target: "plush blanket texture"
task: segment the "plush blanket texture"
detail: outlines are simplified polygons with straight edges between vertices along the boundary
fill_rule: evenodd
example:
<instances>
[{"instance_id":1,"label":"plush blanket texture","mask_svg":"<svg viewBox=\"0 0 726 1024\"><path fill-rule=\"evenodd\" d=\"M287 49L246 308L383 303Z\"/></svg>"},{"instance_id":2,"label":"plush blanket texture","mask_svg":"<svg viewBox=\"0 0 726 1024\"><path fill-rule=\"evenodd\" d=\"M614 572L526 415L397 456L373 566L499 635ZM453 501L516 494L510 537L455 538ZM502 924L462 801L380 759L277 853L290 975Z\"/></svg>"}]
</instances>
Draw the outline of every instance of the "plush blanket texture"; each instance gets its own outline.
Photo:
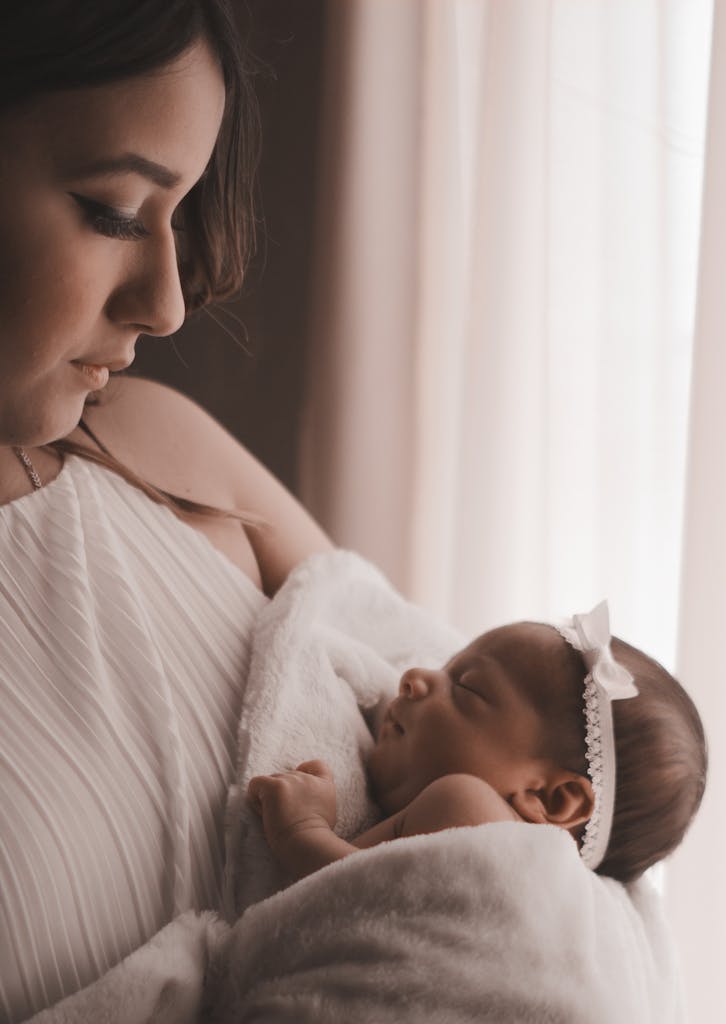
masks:
<instances>
[{"instance_id":1,"label":"plush blanket texture","mask_svg":"<svg viewBox=\"0 0 726 1024\"><path fill-rule=\"evenodd\" d=\"M337 552L312 558L297 569L259 617L240 736L239 785L231 791L228 814L227 924L209 915L185 914L93 985L33 1019L38 1024L169 1022L339 1024L462 1024L469 1021L532 1024L675 1024L682 1019L677 967L658 896L646 880L627 887L585 869L568 834L549 826L500 823L398 840L358 852L287 888L268 853L257 818L245 807L244 786L251 775L286 768L312 756L329 760L335 772L339 796L339 833L350 837L375 820L376 810L366 792L364 766L379 708L395 691L400 670L411 664L438 664L464 642L460 636L402 600L374 568L351 553Z\"/></svg>"},{"instance_id":2,"label":"plush blanket texture","mask_svg":"<svg viewBox=\"0 0 726 1024\"><path fill-rule=\"evenodd\" d=\"M233 928L224 977L219 986L216 1022L288 1022L298 1024L474 1024L674 1024L681 1019L676 967L656 892L645 881L629 888L594 875L582 864L571 838L555 827L499 823L391 842L346 858L248 910Z\"/></svg>"},{"instance_id":3,"label":"plush blanket texture","mask_svg":"<svg viewBox=\"0 0 726 1024\"><path fill-rule=\"evenodd\" d=\"M206 915L186 914L89 988L33 1019L36 1024L143 1024L190 1024L193 1020L212 1024L474 1024L674 1024L682 1020L676 967L658 896L646 881L629 887L592 875L582 863L570 838L554 827L501 823L390 842L342 860L250 908L232 928Z\"/></svg>"},{"instance_id":4,"label":"plush blanket texture","mask_svg":"<svg viewBox=\"0 0 726 1024\"><path fill-rule=\"evenodd\" d=\"M397 693L400 671L412 665L438 666L466 643L465 638L402 598L372 565L350 552L338 551L313 558L299 566L258 618L254 634L251 664L239 732L238 786L230 793L227 818L227 919L232 920L248 906L280 889L286 882L270 854L257 814L247 805L244 795L250 777L291 768L306 760L321 758L330 765L335 776L338 807L337 833L350 839L370 827L380 816L366 790L365 759L374 742L369 725L375 730L376 709Z\"/></svg>"}]
</instances>

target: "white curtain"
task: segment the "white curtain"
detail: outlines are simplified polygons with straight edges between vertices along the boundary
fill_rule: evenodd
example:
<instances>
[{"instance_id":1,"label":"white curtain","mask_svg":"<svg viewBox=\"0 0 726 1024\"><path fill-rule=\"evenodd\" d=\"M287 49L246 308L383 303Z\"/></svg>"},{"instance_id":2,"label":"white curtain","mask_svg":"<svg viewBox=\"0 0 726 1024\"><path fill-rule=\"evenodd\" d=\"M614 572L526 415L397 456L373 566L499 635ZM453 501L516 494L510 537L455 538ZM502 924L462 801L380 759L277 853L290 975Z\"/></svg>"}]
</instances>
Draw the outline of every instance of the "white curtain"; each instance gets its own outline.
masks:
<instances>
[{"instance_id":1,"label":"white curtain","mask_svg":"<svg viewBox=\"0 0 726 1024\"><path fill-rule=\"evenodd\" d=\"M614 630L674 668L676 663L689 401L712 0L349 0L331 4L328 86L319 205L314 335L302 456L303 497L339 543L360 550L383 567L403 591L472 634L504 621L569 614L610 598ZM685 947L694 948L696 922L681 920Z\"/></svg>"},{"instance_id":2,"label":"white curtain","mask_svg":"<svg viewBox=\"0 0 726 1024\"><path fill-rule=\"evenodd\" d=\"M726 245L726 3L718 0L714 7L713 38L697 313L693 361L680 620L678 672L689 684L701 711L709 743L709 782L701 813L667 869L666 888L670 916L683 939L682 950L694 1023L723 1017L722 980L726 947L726 823L720 804L726 782L726 674L723 639L726 620L726 401L726 275L724 270Z\"/></svg>"}]
</instances>

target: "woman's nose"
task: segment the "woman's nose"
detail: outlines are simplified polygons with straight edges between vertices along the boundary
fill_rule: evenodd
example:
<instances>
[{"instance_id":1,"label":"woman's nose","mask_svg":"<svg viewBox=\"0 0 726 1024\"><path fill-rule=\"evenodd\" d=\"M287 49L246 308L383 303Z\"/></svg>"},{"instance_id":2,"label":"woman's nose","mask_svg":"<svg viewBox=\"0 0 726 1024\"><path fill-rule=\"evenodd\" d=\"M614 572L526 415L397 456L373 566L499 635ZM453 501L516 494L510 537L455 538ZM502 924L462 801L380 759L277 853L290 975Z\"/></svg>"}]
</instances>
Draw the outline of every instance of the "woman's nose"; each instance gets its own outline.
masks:
<instances>
[{"instance_id":1,"label":"woman's nose","mask_svg":"<svg viewBox=\"0 0 726 1024\"><path fill-rule=\"evenodd\" d=\"M185 319L186 313L173 234L169 231L163 238L156 237L135 243L134 262L122 284L112 296L108 304L109 317L116 322L135 326L142 333L162 337L172 334L180 328Z\"/></svg>"},{"instance_id":2,"label":"woman's nose","mask_svg":"<svg viewBox=\"0 0 726 1024\"><path fill-rule=\"evenodd\" d=\"M432 683L430 673L423 669L417 668L411 668L405 672L401 678L399 685L399 694L411 700L418 700L428 695L430 691Z\"/></svg>"}]
</instances>

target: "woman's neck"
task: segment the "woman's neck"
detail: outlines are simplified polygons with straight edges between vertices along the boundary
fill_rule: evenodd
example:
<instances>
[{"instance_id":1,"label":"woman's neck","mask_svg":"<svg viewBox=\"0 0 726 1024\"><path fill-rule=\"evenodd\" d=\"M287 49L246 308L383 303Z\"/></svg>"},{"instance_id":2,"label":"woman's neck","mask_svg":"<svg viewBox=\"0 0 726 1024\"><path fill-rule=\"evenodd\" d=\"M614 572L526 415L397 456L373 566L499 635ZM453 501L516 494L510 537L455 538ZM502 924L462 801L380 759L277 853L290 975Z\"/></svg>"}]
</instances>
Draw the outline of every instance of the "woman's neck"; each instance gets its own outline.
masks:
<instances>
[{"instance_id":1,"label":"woman's neck","mask_svg":"<svg viewBox=\"0 0 726 1024\"><path fill-rule=\"evenodd\" d=\"M31 493L36 489L26 467L11 446L1 446L0 451L0 505L6 504ZM43 487L56 478L62 466L62 457L52 449L31 447L24 449Z\"/></svg>"}]
</instances>

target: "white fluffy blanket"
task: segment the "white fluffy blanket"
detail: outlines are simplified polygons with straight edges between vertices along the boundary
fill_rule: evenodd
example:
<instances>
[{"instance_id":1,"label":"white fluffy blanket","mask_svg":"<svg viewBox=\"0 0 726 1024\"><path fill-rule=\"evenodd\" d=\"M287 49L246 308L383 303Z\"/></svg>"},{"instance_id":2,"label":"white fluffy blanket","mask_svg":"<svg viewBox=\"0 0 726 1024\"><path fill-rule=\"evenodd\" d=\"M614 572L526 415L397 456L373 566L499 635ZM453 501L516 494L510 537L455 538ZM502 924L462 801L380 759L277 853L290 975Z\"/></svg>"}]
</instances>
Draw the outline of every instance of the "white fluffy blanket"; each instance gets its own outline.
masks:
<instances>
[{"instance_id":1,"label":"white fluffy blanket","mask_svg":"<svg viewBox=\"0 0 726 1024\"><path fill-rule=\"evenodd\" d=\"M287 769L315 757L328 762L335 776L338 808L337 834L349 839L359 834L381 817L366 790L365 760L374 742L376 710L397 693L400 671L412 665L438 666L466 642L460 634L402 598L371 564L351 552L337 551L308 559L295 570L256 622L249 676L239 730L238 786L231 789L227 818L227 877L225 914L232 921L247 907L286 885L265 841L260 820L245 802L246 785L253 776Z\"/></svg>"},{"instance_id":2,"label":"white fluffy blanket","mask_svg":"<svg viewBox=\"0 0 726 1024\"><path fill-rule=\"evenodd\" d=\"M682 1019L676 967L658 896L646 881L629 887L593 875L583 866L570 838L555 827L500 823L396 841L361 852L336 863L249 909L232 928L192 914L184 915L94 985L33 1020L37 1024L191 1024L194 1020L212 1024L509 1024L678 1024Z\"/></svg>"},{"instance_id":3,"label":"white fluffy blanket","mask_svg":"<svg viewBox=\"0 0 726 1024\"><path fill-rule=\"evenodd\" d=\"M94 985L36 1018L37 1024L168 1022L338 1024L457 1024L472 1021L518 1024L675 1024L682 1020L677 968L657 896L646 881L626 888L585 869L569 836L550 826L498 823L393 841L352 855L252 906L231 927L202 915L185 914ZM240 787L231 795L229 853L235 857L229 876L229 910L240 909L279 887L280 879L262 841L257 819L247 813L241 794L249 775L287 767L309 757L324 757L335 769L340 801L339 832L351 836L376 816L366 794L363 762L372 740L358 706L368 708L373 721L380 696L393 693L400 668L413 663L436 663L459 646L462 638L403 601L371 566L350 554L338 552L310 559L295 572L259 619L240 741Z\"/></svg>"},{"instance_id":4,"label":"white fluffy blanket","mask_svg":"<svg viewBox=\"0 0 726 1024\"><path fill-rule=\"evenodd\" d=\"M215 1023L288 1022L292 1024L471 1024L674 1024L682 1019L672 950L655 891L644 881L628 888L594 875L582 864L571 837L552 826L499 823L395 841L356 854L336 863L250 909L233 928Z\"/></svg>"}]
</instances>

